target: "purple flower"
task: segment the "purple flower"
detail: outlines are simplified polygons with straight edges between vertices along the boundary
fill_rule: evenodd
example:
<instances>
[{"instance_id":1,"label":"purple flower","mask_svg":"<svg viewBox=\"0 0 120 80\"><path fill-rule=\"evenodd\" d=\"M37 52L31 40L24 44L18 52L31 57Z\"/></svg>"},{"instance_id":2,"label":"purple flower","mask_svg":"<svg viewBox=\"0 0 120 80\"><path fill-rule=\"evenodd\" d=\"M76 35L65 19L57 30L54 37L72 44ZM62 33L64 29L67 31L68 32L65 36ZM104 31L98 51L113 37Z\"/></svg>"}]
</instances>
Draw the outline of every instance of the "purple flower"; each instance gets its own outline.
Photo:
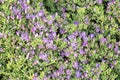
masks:
<instances>
[{"instance_id":1,"label":"purple flower","mask_svg":"<svg viewBox=\"0 0 120 80\"><path fill-rule=\"evenodd\" d=\"M119 51L118 48L114 48L114 52L118 53L117 52Z\"/></svg>"},{"instance_id":2,"label":"purple flower","mask_svg":"<svg viewBox=\"0 0 120 80\"><path fill-rule=\"evenodd\" d=\"M24 53L28 50L26 48L22 48L22 50Z\"/></svg>"},{"instance_id":3,"label":"purple flower","mask_svg":"<svg viewBox=\"0 0 120 80\"><path fill-rule=\"evenodd\" d=\"M98 62L96 65L96 68L99 68L100 66L100 64Z\"/></svg>"},{"instance_id":4,"label":"purple flower","mask_svg":"<svg viewBox=\"0 0 120 80\"><path fill-rule=\"evenodd\" d=\"M91 77L90 80L93 80Z\"/></svg>"},{"instance_id":5,"label":"purple flower","mask_svg":"<svg viewBox=\"0 0 120 80\"><path fill-rule=\"evenodd\" d=\"M22 16L20 12L17 13L17 18L20 19L22 18Z\"/></svg>"},{"instance_id":6,"label":"purple flower","mask_svg":"<svg viewBox=\"0 0 120 80\"><path fill-rule=\"evenodd\" d=\"M111 66L109 67L114 68L114 65L112 64L109 65Z\"/></svg>"},{"instance_id":7,"label":"purple flower","mask_svg":"<svg viewBox=\"0 0 120 80\"><path fill-rule=\"evenodd\" d=\"M38 76L37 78L38 74L36 73L35 72L34 77L32 80L38 80Z\"/></svg>"},{"instance_id":8,"label":"purple flower","mask_svg":"<svg viewBox=\"0 0 120 80\"><path fill-rule=\"evenodd\" d=\"M69 75L71 74L71 70L66 70L66 74Z\"/></svg>"},{"instance_id":9,"label":"purple flower","mask_svg":"<svg viewBox=\"0 0 120 80\"><path fill-rule=\"evenodd\" d=\"M84 36L83 39L84 42L87 42L88 41L88 37Z\"/></svg>"},{"instance_id":10,"label":"purple flower","mask_svg":"<svg viewBox=\"0 0 120 80\"><path fill-rule=\"evenodd\" d=\"M102 59L102 62L106 62L106 60Z\"/></svg>"},{"instance_id":11,"label":"purple flower","mask_svg":"<svg viewBox=\"0 0 120 80\"><path fill-rule=\"evenodd\" d=\"M53 21L51 20L47 22L49 24L47 25L52 25L53 23Z\"/></svg>"},{"instance_id":12,"label":"purple flower","mask_svg":"<svg viewBox=\"0 0 120 80\"><path fill-rule=\"evenodd\" d=\"M22 0L18 0L18 3L22 3Z\"/></svg>"},{"instance_id":13,"label":"purple flower","mask_svg":"<svg viewBox=\"0 0 120 80\"><path fill-rule=\"evenodd\" d=\"M81 37L86 37L86 33L84 32L83 32L78 35Z\"/></svg>"},{"instance_id":14,"label":"purple flower","mask_svg":"<svg viewBox=\"0 0 120 80\"><path fill-rule=\"evenodd\" d=\"M62 70L66 69L65 68L65 66L64 65L60 65L59 69Z\"/></svg>"},{"instance_id":15,"label":"purple flower","mask_svg":"<svg viewBox=\"0 0 120 80\"><path fill-rule=\"evenodd\" d=\"M54 0L55 2L55 3L59 1L60 0Z\"/></svg>"},{"instance_id":16,"label":"purple flower","mask_svg":"<svg viewBox=\"0 0 120 80\"><path fill-rule=\"evenodd\" d=\"M66 17L66 13L62 13L62 16L65 20Z\"/></svg>"},{"instance_id":17,"label":"purple flower","mask_svg":"<svg viewBox=\"0 0 120 80\"><path fill-rule=\"evenodd\" d=\"M84 69L83 68L80 64L79 69L80 70Z\"/></svg>"},{"instance_id":18,"label":"purple flower","mask_svg":"<svg viewBox=\"0 0 120 80\"><path fill-rule=\"evenodd\" d=\"M39 50L40 49L43 49L45 47L42 45L38 45Z\"/></svg>"},{"instance_id":19,"label":"purple flower","mask_svg":"<svg viewBox=\"0 0 120 80\"><path fill-rule=\"evenodd\" d=\"M37 16L40 17L44 15L44 11L42 10L38 12Z\"/></svg>"},{"instance_id":20,"label":"purple flower","mask_svg":"<svg viewBox=\"0 0 120 80\"><path fill-rule=\"evenodd\" d=\"M112 48L113 44L108 44L108 48Z\"/></svg>"},{"instance_id":21,"label":"purple flower","mask_svg":"<svg viewBox=\"0 0 120 80\"><path fill-rule=\"evenodd\" d=\"M47 60L47 54L44 53L40 53L39 56L39 58L43 60Z\"/></svg>"},{"instance_id":22,"label":"purple flower","mask_svg":"<svg viewBox=\"0 0 120 80\"><path fill-rule=\"evenodd\" d=\"M18 12L18 9L15 8L17 7L12 7L12 11L16 16Z\"/></svg>"},{"instance_id":23,"label":"purple flower","mask_svg":"<svg viewBox=\"0 0 120 80\"><path fill-rule=\"evenodd\" d=\"M88 76L86 72L84 73L84 77L87 77Z\"/></svg>"},{"instance_id":24,"label":"purple flower","mask_svg":"<svg viewBox=\"0 0 120 80\"><path fill-rule=\"evenodd\" d=\"M40 80L36 77L35 77L31 80Z\"/></svg>"},{"instance_id":25,"label":"purple flower","mask_svg":"<svg viewBox=\"0 0 120 80\"><path fill-rule=\"evenodd\" d=\"M35 53L34 50L32 50L28 52L26 58L27 59L31 60L33 57Z\"/></svg>"},{"instance_id":26,"label":"purple flower","mask_svg":"<svg viewBox=\"0 0 120 80\"><path fill-rule=\"evenodd\" d=\"M72 42L71 45L74 50L78 49L77 48L77 46L76 42Z\"/></svg>"},{"instance_id":27,"label":"purple flower","mask_svg":"<svg viewBox=\"0 0 120 80\"><path fill-rule=\"evenodd\" d=\"M0 48L0 52L4 51L2 50L4 49Z\"/></svg>"},{"instance_id":28,"label":"purple flower","mask_svg":"<svg viewBox=\"0 0 120 80\"><path fill-rule=\"evenodd\" d=\"M53 72L54 77L58 77L59 75L59 71L54 71L56 72Z\"/></svg>"},{"instance_id":29,"label":"purple flower","mask_svg":"<svg viewBox=\"0 0 120 80\"><path fill-rule=\"evenodd\" d=\"M42 19L45 23L46 22L48 21L46 17L44 16L43 15Z\"/></svg>"},{"instance_id":30,"label":"purple flower","mask_svg":"<svg viewBox=\"0 0 120 80\"><path fill-rule=\"evenodd\" d=\"M76 71L75 75L78 79L79 77L80 79L81 75L80 71Z\"/></svg>"},{"instance_id":31,"label":"purple flower","mask_svg":"<svg viewBox=\"0 0 120 80\"><path fill-rule=\"evenodd\" d=\"M88 16L85 20L85 24L89 25L87 24L89 24Z\"/></svg>"},{"instance_id":32,"label":"purple flower","mask_svg":"<svg viewBox=\"0 0 120 80\"><path fill-rule=\"evenodd\" d=\"M120 31L120 28L118 28L118 31Z\"/></svg>"},{"instance_id":33,"label":"purple flower","mask_svg":"<svg viewBox=\"0 0 120 80\"><path fill-rule=\"evenodd\" d=\"M20 34L20 31L18 31L20 30L16 31L16 33L19 37Z\"/></svg>"},{"instance_id":34,"label":"purple flower","mask_svg":"<svg viewBox=\"0 0 120 80\"><path fill-rule=\"evenodd\" d=\"M82 49L80 49L79 52L81 54L85 54L85 51Z\"/></svg>"},{"instance_id":35,"label":"purple flower","mask_svg":"<svg viewBox=\"0 0 120 80\"><path fill-rule=\"evenodd\" d=\"M29 59L30 55L30 53L27 53L26 58L27 59Z\"/></svg>"},{"instance_id":36,"label":"purple flower","mask_svg":"<svg viewBox=\"0 0 120 80\"><path fill-rule=\"evenodd\" d=\"M21 39L26 41L28 42L30 39L30 38L27 32L23 33L22 32Z\"/></svg>"},{"instance_id":37,"label":"purple flower","mask_svg":"<svg viewBox=\"0 0 120 80\"><path fill-rule=\"evenodd\" d=\"M113 5L115 2L115 0L112 0Z\"/></svg>"},{"instance_id":38,"label":"purple flower","mask_svg":"<svg viewBox=\"0 0 120 80\"><path fill-rule=\"evenodd\" d=\"M44 6L43 5L42 1L41 3L40 1L40 7Z\"/></svg>"},{"instance_id":39,"label":"purple flower","mask_svg":"<svg viewBox=\"0 0 120 80\"><path fill-rule=\"evenodd\" d=\"M114 65L118 64L117 63L116 59L115 61L114 59Z\"/></svg>"},{"instance_id":40,"label":"purple flower","mask_svg":"<svg viewBox=\"0 0 120 80\"><path fill-rule=\"evenodd\" d=\"M51 40L53 40L56 35L56 32L52 32L48 34L50 35L47 37Z\"/></svg>"},{"instance_id":41,"label":"purple flower","mask_svg":"<svg viewBox=\"0 0 120 80\"><path fill-rule=\"evenodd\" d=\"M53 45L52 48L53 50L57 50L57 46L55 45Z\"/></svg>"},{"instance_id":42,"label":"purple flower","mask_svg":"<svg viewBox=\"0 0 120 80\"><path fill-rule=\"evenodd\" d=\"M27 1L28 0L23 0L23 3L26 3Z\"/></svg>"},{"instance_id":43,"label":"purple flower","mask_svg":"<svg viewBox=\"0 0 120 80\"><path fill-rule=\"evenodd\" d=\"M23 9L27 8L27 4L23 3L21 4L22 8Z\"/></svg>"},{"instance_id":44,"label":"purple flower","mask_svg":"<svg viewBox=\"0 0 120 80\"><path fill-rule=\"evenodd\" d=\"M62 9L63 14L66 10L66 8L62 8Z\"/></svg>"},{"instance_id":45,"label":"purple flower","mask_svg":"<svg viewBox=\"0 0 120 80\"><path fill-rule=\"evenodd\" d=\"M42 80L49 80L50 79L49 75L47 76L45 75Z\"/></svg>"},{"instance_id":46,"label":"purple flower","mask_svg":"<svg viewBox=\"0 0 120 80\"><path fill-rule=\"evenodd\" d=\"M73 67L77 69L78 69L78 65L79 67L77 60L75 63L74 61Z\"/></svg>"},{"instance_id":47,"label":"purple flower","mask_svg":"<svg viewBox=\"0 0 120 80\"><path fill-rule=\"evenodd\" d=\"M103 0L98 0L98 4L102 4L103 2Z\"/></svg>"},{"instance_id":48,"label":"purple flower","mask_svg":"<svg viewBox=\"0 0 120 80\"><path fill-rule=\"evenodd\" d=\"M33 66L39 63L38 59L37 61L36 59L33 64Z\"/></svg>"},{"instance_id":49,"label":"purple flower","mask_svg":"<svg viewBox=\"0 0 120 80\"><path fill-rule=\"evenodd\" d=\"M107 42L107 39L106 38L102 38L101 37L100 42L103 43Z\"/></svg>"},{"instance_id":50,"label":"purple flower","mask_svg":"<svg viewBox=\"0 0 120 80\"><path fill-rule=\"evenodd\" d=\"M63 34L65 33L65 30L62 28L60 28L60 33Z\"/></svg>"},{"instance_id":51,"label":"purple flower","mask_svg":"<svg viewBox=\"0 0 120 80\"><path fill-rule=\"evenodd\" d=\"M82 45L83 47L88 45L88 42L86 41L84 41Z\"/></svg>"},{"instance_id":52,"label":"purple flower","mask_svg":"<svg viewBox=\"0 0 120 80\"><path fill-rule=\"evenodd\" d=\"M56 32L52 32L53 37L56 37Z\"/></svg>"},{"instance_id":53,"label":"purple flower","mask_svg":"<svg viewBox=\"0 0 120 80\"><path fill-rule=\"evenodd\" d=\"M64 57L64 56L69 57L70 56L70 52L66 52L65 50L63 51L61 51L61 56Z\"/></svg>"},{"instance_id":54,"label":"purple flower","mask_svg":"<svg viewBox=\"0 0 120 80\"><path fill-rule=\"evenodd\" d=\"M100 31L103 33L104 33L104 30Z\"/></svg>"},{"instance_id":55,"label":"purple flower","mask_svg":"<svg viewBox=\"0 0 120 80\"><path fill-rule=\"evenodd\" d=\"M94 34L90 34L90 38L93 39L94 38Z\"/></svg>"},{"instance_id":56,"label":"purple flower","mask_svg":"<svg viewBox=\"0 0 120 80\"><path fill-rule=\"evenodd\" d=\"M73 35L69 35L68 38L70 40L75 38L75 36Z\"/></svg>"},{"instance_id":57,"label":"purple flower","mask_svg":"<svg viewBox=\"0 0 120 80\"><path fill-rule=\"evenodd\" d=\"M34 17L33 14L27 14L26 17L26 19L32 19Z\"/></svg>"},{"instance_id":58,"label":"purple flower","mask_svg":"<svg viewBox=\"0 0 120 80\"><path fill-rule=\"evenodd\" d=\"M75 52L74 57L77 57L79 55L76 53Z\"/></svg>"},{"instance_id":59,"label":"purple flower","mask_svg":"<svg viewBox=\"0 0 120 80\"><path fill-rule=\"evenodd\" d=\"M70 52L65 52L65 56L68 57L70 56Z\"/></svg>"},{"instance_id":60,"label":"purple flower","mask_svg":"<svg viewBox=\"0 0 120 80\"><path fill-rule=\"evenodd\" d=\"M14 21L15 16L13 15L11 17Z\"/></svg>"},{"instance_id":61,"label":"purple flower","mask_svg":"<svg viewBox=\"0 0 120 80\"><path fill-rule=\"evenodd\" d=\"M79 22L77 21L75 21L74 24L79 25Z\"/></svg>"},{"instance_id":62,"label":"purple flower","mask_svg":"<svg viewBox=\"0 0 120 80\"><path fill-rule=\"evenodd\" d=\"M65 69L64 65L61 65L58 71L59 71L59 74L63 74L64 73L64 69Z\"/></svg>"},{"instance_id":63,"label":"purple flower","mask_svg":"<svg viewBox=\"0 0 120 80\"><path fill-rule=\"evenodd\" d=\"M115 48L118 48L119 44L120 43L116 43L115 46Z\"/></svg>"},{"instance_id":64,"label":"purple flower","mask_svg":"<svg viewBox=\"0 0 120 80\"><path fill-rule=\"evenodd\" d=\"M64 38L63 41L67 43L70 43L68 39L66 38Z\"/></svg>"},{"instance_id":65,"label":"purple flower","mask_svg":"<svg viewBox=\"0 0 120 80\"><path fill-rule=\"evenodd\" d=\"M0 38L3 38L4 36L4 34L2 33L0 33Z\"/></svg>"},{"instance_id":66,"label":"purple flower","mask_svg":"<svg viewBox=\"0 0 120 80\"><path fill-rule=\"evenodd\" d=\"M70 76L66 76L67 80L70 80Z\"/></svg>"},{"instance_id":67,"label":"purple flower","mask_svg":"<svg viewBox=\"0 0 120 80\"><path fill-rule=\"evenodd\" d=\"M77 31L72 34L76 37L78 36L78 32Z\"/></svg>"},{"instance_id":68,"label":"purple flower","mask_svg":"<svg viewBox=\"0 0 120 80\"><path fill-rule=\"evenodd\" d=\"M31 29L32 33L35 33L36 29L36 27L32 27Z\"/></svg>"},{"instance_id":69,"label":"purple flower","mask_svg":"<svg viewBox=\"0 0 120 80\"><path fill-rule=\"evenodd\" d=\"M46 47L47 49L51 49L53 45L52 43L46 43Z\"/></svg>"},{"instance_id":70,"label":"purple flower","mask_svg":"<svg viewBox=\"0 0 120 80\"><path fill-rule=\"evenodd\" d=\"M61 51L60 54L61 57L64 57L65 56L65 52L63 51Z\"/></svg>"},{"instance_id":71,"label":"purple flower","mask_svg":"<svg viewBox=\"0 0 120 80\"><path fill-rule=\"evenodd\" d=\"M43 38L43 42L45 43L49 43L50 42L48 38Z\"/></svg>"},{"instance_id":72,"label":"purple flower","mask_svg":"<svg viewBox=\"0 0 120 80\"><path fill-rule=\"evenodd\" d=\"M29 52L33 55L36 53L34 52L36 51L32 50Z\"/></svg>"},{"instance_id":73,"label":"purple flower","mask_svg":"<svg viewBox=\"0 0 120 80\"><path fill-rule=\"evenodd\" d=\"M101 30L100 29L99 27L96 27L96 31L97 33Z\"/></svg>"}]
</instances>

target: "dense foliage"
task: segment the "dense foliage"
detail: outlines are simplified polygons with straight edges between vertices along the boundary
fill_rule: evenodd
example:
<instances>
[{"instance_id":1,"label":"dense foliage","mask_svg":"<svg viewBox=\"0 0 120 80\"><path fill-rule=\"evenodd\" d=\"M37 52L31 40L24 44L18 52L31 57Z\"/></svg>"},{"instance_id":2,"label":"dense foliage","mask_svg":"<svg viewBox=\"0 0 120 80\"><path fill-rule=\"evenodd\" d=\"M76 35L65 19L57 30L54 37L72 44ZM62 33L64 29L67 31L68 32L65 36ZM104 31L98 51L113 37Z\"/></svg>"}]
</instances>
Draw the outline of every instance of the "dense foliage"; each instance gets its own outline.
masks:
<instances>
[{"instance_id":1,"label":"dense foliage","mask_svg":"<svg viewBox=\"0 0 120 80\"><path fill-rule=\"evenodd\" d=\"M120 80L120 0L0 0L0 80Z\"/></svg>"}]
</instances>

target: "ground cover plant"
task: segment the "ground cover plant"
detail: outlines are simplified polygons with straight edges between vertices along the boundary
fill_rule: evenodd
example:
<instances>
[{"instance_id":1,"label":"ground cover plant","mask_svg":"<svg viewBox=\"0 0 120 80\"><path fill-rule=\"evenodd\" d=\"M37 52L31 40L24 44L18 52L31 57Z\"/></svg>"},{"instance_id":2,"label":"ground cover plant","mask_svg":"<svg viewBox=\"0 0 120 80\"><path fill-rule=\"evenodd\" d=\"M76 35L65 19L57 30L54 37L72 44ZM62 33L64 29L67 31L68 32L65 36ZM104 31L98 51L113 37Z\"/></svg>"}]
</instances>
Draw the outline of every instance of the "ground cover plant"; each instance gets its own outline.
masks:
<instances>
[{"instance_id":1,"label":"ground cover plant","mask_svg":"<svg viewBox=\"0 0 120 80\"><path fill-rule=\"evenodd\" d=\"M0 80L120 80L120 0L0 0Z\"/></svg>"}]
</instances>

